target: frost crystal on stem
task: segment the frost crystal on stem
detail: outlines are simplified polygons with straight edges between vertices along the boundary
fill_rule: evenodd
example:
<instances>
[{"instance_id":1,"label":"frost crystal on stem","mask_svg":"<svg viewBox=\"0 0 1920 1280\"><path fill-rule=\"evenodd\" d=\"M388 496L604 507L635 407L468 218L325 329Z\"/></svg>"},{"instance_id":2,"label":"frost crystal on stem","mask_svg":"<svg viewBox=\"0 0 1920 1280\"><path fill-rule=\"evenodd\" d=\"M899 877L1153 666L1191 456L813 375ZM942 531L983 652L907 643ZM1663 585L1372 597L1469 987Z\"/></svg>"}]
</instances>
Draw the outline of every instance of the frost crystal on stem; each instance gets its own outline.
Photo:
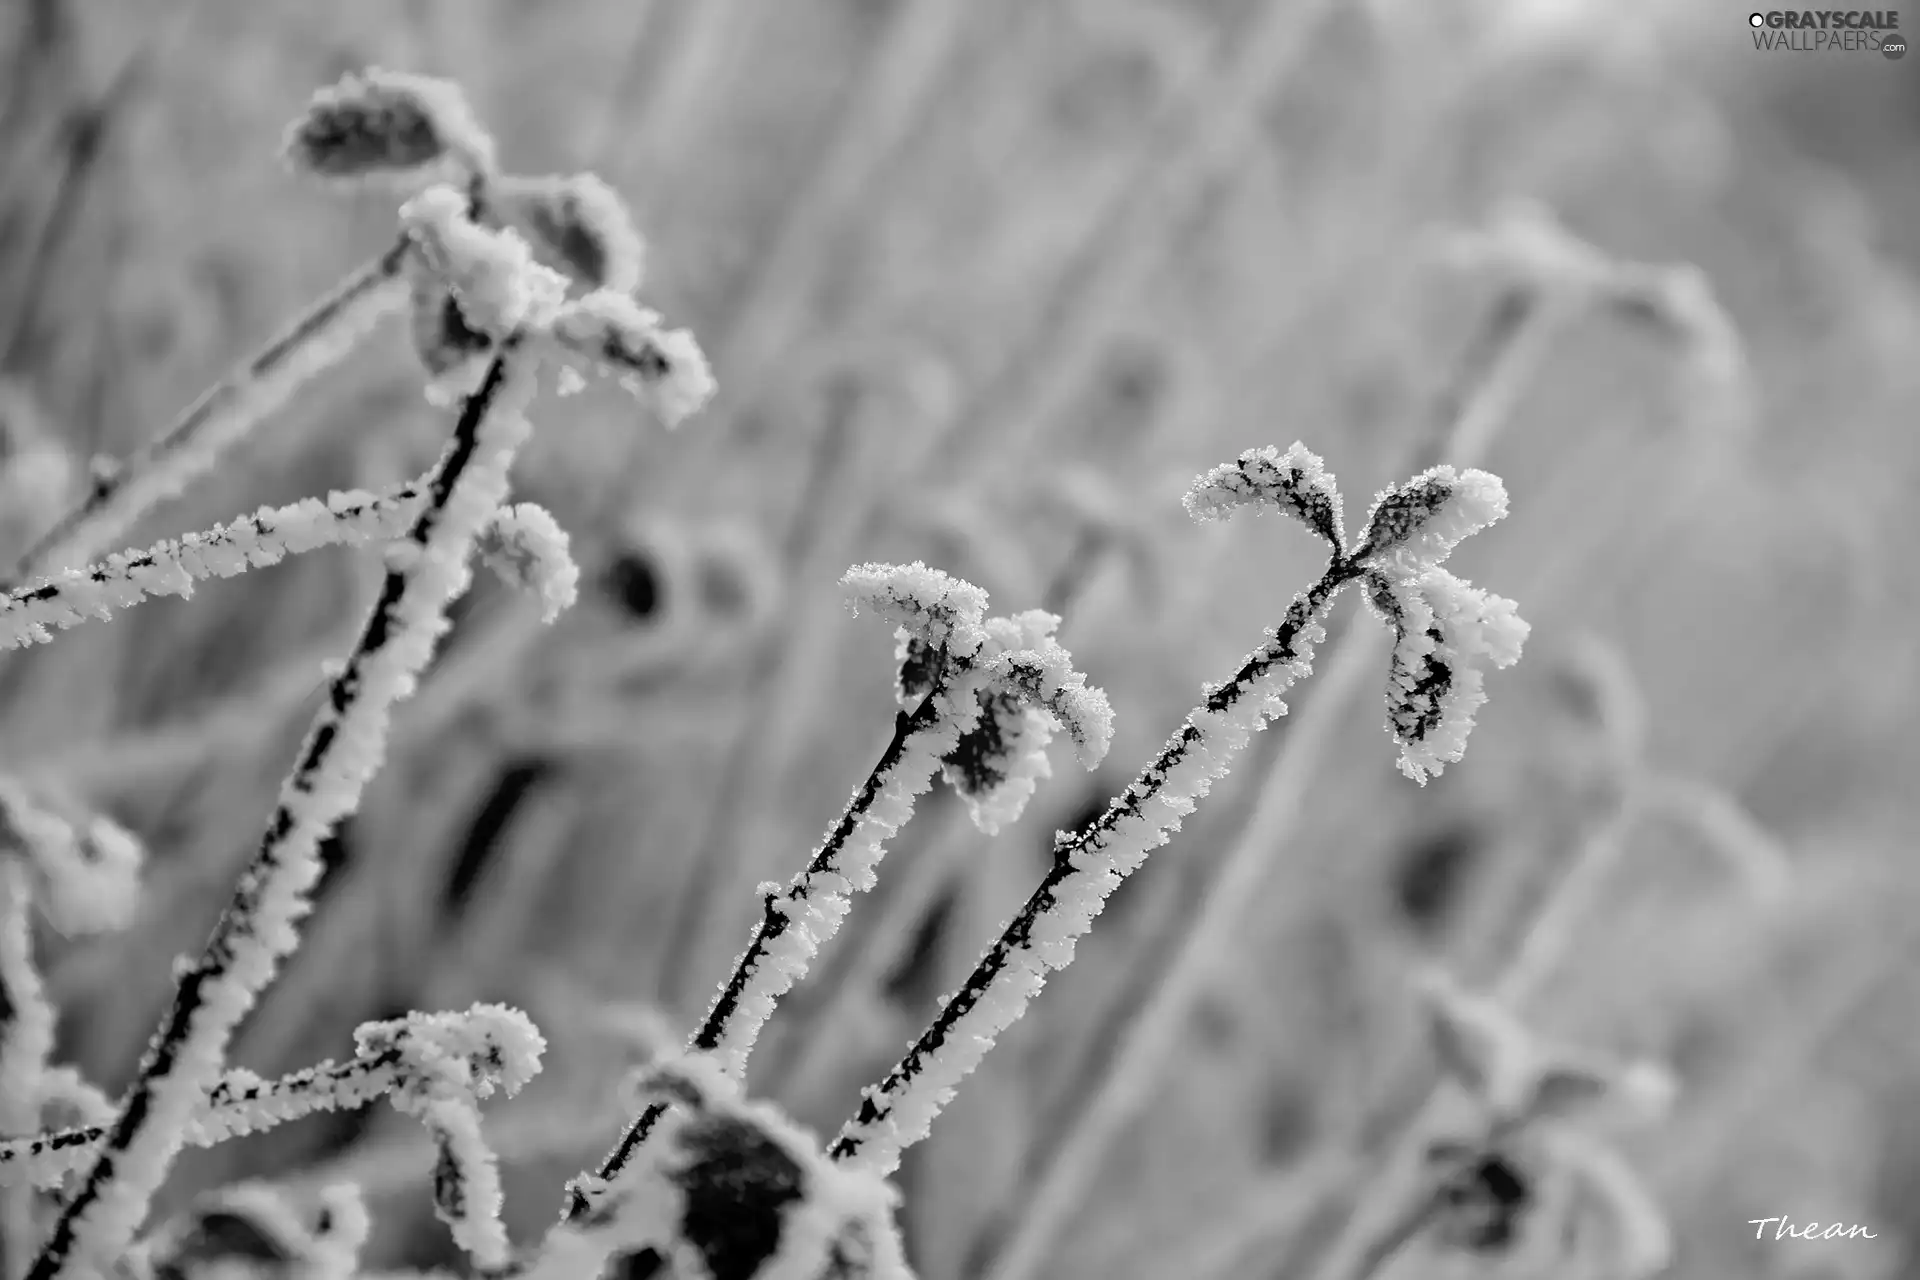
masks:
<instances>
[{"instance_id":1,"label":"frost crystal on stem","mask_svg":"<svg viewBox=\"0 0 1920 1280\"><path fill-rule=\"evenodd\" d=\"M414 1014L407 1018L363 1025L355 1032L356 1055L342 1063L326 1061L269 1081L243 1069L229 1069L208 1089L183 1129L186 1144L209 1148L235 1137L259 1133L315 1112L356 1109L394 1093L430 1094L434 1088L456 1087L482 1100L497 1090L513 1096L537 1073L545 1043L523 1013L497 1005L477 1005L462 1013ZM0 1143L0 1186L27 1183L50 1187L92 1159L109 1132L104 1121Z\"/></svg>"},{"instance_id":2,"label":"frost crystal on stem","mask_svg":"<svg viewBox=\"0 0 1920 1280\"><path fill-rule=\"evenodd\" d=\"M410 694L446 624L445 607L466 588L472 543L506 496L508 465L528 430L523 412L533 389L532 378L504 351L481 389L467 402L448 448L428 481L428 499L408 535L409 563L390 571L358 644L339 674L286 782L262 843L199 960L181 972L171 1010L151 1045L97 1160L65 1206L32 1271L32 1280L48 1280L99 1265L124 1250L182 1141L184 1126L220 1070L232 1032L298 942L297 923L309 909L307 894L320 872L316 849L327 830L357 807L361 791L381 761L392 707Z\"/></svg>"},{"instance_id":3,"label":"frost crystal on stem","mask_svg":"<svg viewBox=\"0 0 1920 1280\"><path fill-rule=\"evenodd\" d=\"M362 491L336 492L326 499L310 498L278 508L265 508L203 532L163 541L143 551L120 553L84 570L67 570L11 592L0 603L0 642L10 649L52 640L52 629L66 630L92 618L109 619L116 608L128 608L156 595L192 596L195 580L233 576L251 569L276 564L287 556L331 545L358 545L388 541L402 535L417 516L426 491L422 482L411 482L376 496Z\"/></svg>"},{"instance_id":4,"label":"frost crystal on stem","mask_svg":"<svg viewBox=\"0 0 1920 1280\"><path fill-rule=\"evenodd\" d=\"M986 594L977 587L916 562L908 565L857 565L842 578L851 605L895 623L899 667L894 688L902 706L884 754L799 874L788 886L764 885L762 921L689 1046L737 1077L779 998L803 976L820 946L837 932L854 894L871 888L889 839L911 818L915 799L943 772L986 824L1015 816L1045 765L1043 750L1055 724L1064 725L1090 768L1099 762L1111 734L1111 714L1103 693L1089 686L1051 635L1060 619L1036 610L1013 618L985 618ZM641 1111L593 1178L575 1182L567 1214L575 1222L592 1212L597 1191L615 1179L666 1111L664 1102ZM1019 738L986 726L1012 718Z\"/></svg>"},{"instance_id":5,"label":"frost crystal on stem","mask_svg":"<svg viewBox=\"0 0 1920 1280\"><path fill-rule=\"evenodd\" d=\"M548 620L574 600L578 577L563 530L536 505L503 506L540 360L581 361L622 378L671 425L701 407L715 388L698 344L624 296L639 284L643 245L618 197L596 178L501 180L491 143L451 83L374 69L321 92L288 134L288 155L308 171L329 176L406 175L410 181L439 166L464 187L433 186L404 205L397 242L310 309L258 356L200 398L168 432L122 463L99 466L85 500L20 556L18 570L39 580L0 599L0 644L13 648L156 594L189 594L196 579L233 574L326 544L386 542L386 579L352 653L338 665L257 849L198 960L176 964L173 1000L119 1103L43 1059L52 1019L30 967L25 916L31 892L60 928L92 928L127 915L139 846L107 820L74 813L0 777L0 997L0 1095L23 1110L0 1118L7 1131L71 1126L0 1143L0 1184L66 1183L57 1218L31 1265L31 1278L269 1270L344 1280L367 1233L364 1211L332 1194L305 1228L270 1193L199 1206L130 1249L154 1194L183 1144L209 1144L311 1112L360 1104L382 1094L426 1123L440 1152L434 1205L483 1274L510 1270L497 1164L481 1137L476 1103L499 1087L513 1090L537 1069L542 1041L516 1013L479 1007L461 1018L419 1016L361 1027L356 1057L269 1081L224 1065L235 1029L297 944L326 833L351 813L382 758L393 707L410 695L448 626L447 607L469 586L475 551L509 582L540 595ZM379 317L413 299L416 346L445 401L460 403L450 442L425 479L382 495L343 494L259 513L90 568L56 573L212 462L303 383L340 360ZM601 292L567 304L569 279L535 261L532 246L501 223L518 221L543 250ZM3 1228L10 1246L33 1235L10 1218ZM507 209L491 207L499 183Z\"/></svg>"},{"instance_id":6,"label":"frost crystal on stem","mask_svg":"<svg viewBox=\"0 0 1920 1280\"><path fill-rule=\"evenodd\" d=\"M345 358L385 315L404 306L409 292L401 274L409 252L404 236L387 253L355 271L297 319L246 364L203 393L166 432L118 464L91 489L86 498L21 556L10 576L16 582L68 568L103 549L149 507L180 492L188 482L209 470L231 446L284 404L301 387Z\"/></svg>"},{"instance_id":7,"label":"frost crystal on stem","mask_svg":"<svg viewBox=\"0 0 1920 1280\"><path fill-rule=\"evenodd\" d=\"M1297 443L1288 450L1256 449L1199 477L1186 499L1193 517L1207 521L1246 507L1276 509L1293 516L1329 543L1334 554L1318 582L1294 599L1283 622L1223 685L1208 687L1207 696L1144 771L1082 832L1058 836L1053 868L899 1064L874 1087L829 1149L832 1156L885 1174L897 1165L901 1150L925 1135L954 1090L1044 985L1047 973L1071 962L1075 940L1089 930L1109 894L1179 827L1258 729L1286 711L1280 695L1308 672L1314 647L1326 637L1322 623L1337 593L1362 577L1398 582L1411 572L1429 573L1462 537L1505 513L1505 494L1494 477L1439 468L1382 497L1356 552L1343 550L1339 493L1320 459ZM1451 592L1447 597L1459 644L1497 657L1516 656L1524 628L1506 605ZM1050 683L1041 668L1030 673L1043 692Z\"/></svg>"}]
</instances>

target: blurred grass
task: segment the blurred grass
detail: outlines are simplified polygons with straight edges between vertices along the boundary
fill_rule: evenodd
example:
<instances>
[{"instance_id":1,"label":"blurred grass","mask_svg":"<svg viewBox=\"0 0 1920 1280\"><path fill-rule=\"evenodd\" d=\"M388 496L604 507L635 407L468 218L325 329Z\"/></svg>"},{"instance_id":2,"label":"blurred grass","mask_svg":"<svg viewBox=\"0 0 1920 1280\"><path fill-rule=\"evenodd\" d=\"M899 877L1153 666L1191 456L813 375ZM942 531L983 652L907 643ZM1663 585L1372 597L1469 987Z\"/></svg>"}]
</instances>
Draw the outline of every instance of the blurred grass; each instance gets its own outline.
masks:
<instances>
[{"instance_id":1,"label":"blurred grass","mask_svg":"<svg viewBox=\"0 0 1920 1280\"><path fill-rule=\"evenodd\" d=\"M1583 798L1556 755L1555 654L1586 630L1616 643L1651 707L1649 756L1730 790L1792 848L1806 887L1786 906L1756 914L1677 839L1650 832L1539 1014L1556 1032L1678 1057L1688 1091L1676 1124L1635 1149L1676 1223L1679 1276L1899 1276L1914 1268L1916 1134L1896 1123L1915 1058L1910 913L1919 592L1911 563L1915 370L1913 68L1902 61L1762 57L1732 6L1635 7L1518 37L1487 6L1182 0L887 2L258 3L23 0L0 19L0 372L28 387L79 454L123 452L390 231L387 197L314 191L275 166L278 131L314 86L367 61L458 77L521 170L596 168L632 201L652 246L647 298L714 351L722 395L703 420L673 438L639 429L609 397L542 405L522 490L556 510L597 590L551 632L483 582L340 852L306 951L241 1042L244 1065L271 1072L344 1051L354 1024L429 1001L522 1000L558 1043L510 1146L517 1230L538 1229L559 1183L605 1143L616 1048L591 1012L609 998L691 1019L743 939L756 879L789 874L876 753L888 727L887 637L838 613L833 577L852 560L930 558L1023 609L1067 572L1066 642L1121 712L1112 777L1059 776L1016 831L975 845L910 953L854 1001L835 1088L788 1099L808 1124L835 1125L1032 884L1051 833L1111 791L1306 580L1311 549L1263 525L1206 537L1177 510L1185 478L1245 447L1305 439L1360 499L1426 427L1492 293L1424 261L1429 228L1478 221L1505 195L1537 196L1610 253L1703 267L1751 349L1753 419L1727 423L1655 336L1595 317L1557 342L1489 462L1514 494L1512 519L1462 553L1462 572L1517 600L1536 629L1528 661L1499 677L1467 761L1422 793L1396 776L1373 712L1336 737L1304 818L1162 1087L1056 1251L1054 1275L1135 1274L1129 1260L1214 1225L1252 1182L1349 1143L1407 1035L1399 992L1411 957L1440 950L1478 974L1497 961L1476 896L1545 873L1576 840ZM196 947L252 843L305 713L296 666L366 600L368 566L315 558L155 604L0 666L0 745L11 768L65 771L154 844L152 903L135 932L58 959L64 1048L104 1082L124 1082L149 1029L171 954ZM1111 1002L1123 999L1196 870L1234 838L1248 769L1123 894L902 1175L921 1274L959 1278L1011 1204ZM400 342L377 342L207 484L148 518L142 540L333 486L381 484L425 468L437 431ZM196 1155L177 1184L385 1159L413 1135L376 1115ZM1057 478L1071 468L1106 487L1147 559L1080 556ZM1874 1245L1756 1245L1746 1220L1774 1214L1872 1225ZM1409 858L1457 825L1462 868L1415 921L1403 904ZM416 1177L414 1213L385 1215L389 1258L439 1259ZM219 729L120 764L145 736L220 710ZM931 801L888 865L897 876L954 816ZM1279 1273L1285 1236L1236 1261L1234 1274ZM860 948L875 903L860 902L837 948Z\"/></svg>"}]
</instances>

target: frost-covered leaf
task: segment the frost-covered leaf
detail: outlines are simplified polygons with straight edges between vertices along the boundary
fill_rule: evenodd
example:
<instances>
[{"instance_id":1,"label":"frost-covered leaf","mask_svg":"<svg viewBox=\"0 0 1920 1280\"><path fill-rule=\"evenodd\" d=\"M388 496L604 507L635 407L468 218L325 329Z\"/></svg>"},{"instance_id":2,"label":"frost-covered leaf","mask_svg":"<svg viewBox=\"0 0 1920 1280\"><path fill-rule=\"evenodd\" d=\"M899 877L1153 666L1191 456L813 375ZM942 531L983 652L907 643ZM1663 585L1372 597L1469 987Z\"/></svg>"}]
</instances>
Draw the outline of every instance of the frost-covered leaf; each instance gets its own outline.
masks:
<instances>
[{"instance_id":1,"label":"frost-covered leaf","mask_svg":"<svg viewBox=\"0 0 1920 1280\"><path fill-rule=\"evenodd\" d=\"M1275 445L1243 452L1235 462L1219 465L1197 479L1185 497L1188 514L1200 521L1216 520L1244 507L1276 509L1302 522L1337 551L1344 545L1341 498L1332 475L1325 468L1322 459L1297 441L1283 454Z\"/></svg>"},{"instance_id":2,"label":"frost-covered leaf","mask_svg":"<svg viewBox=\"0 0 1920 1280\"><path fill-rule=\"evenodd\" d=\"M497 340L525 326L549 323L566 294L566 277L535 262L527 242L513 230L495 231L470 220L467 198L449 186L439 185L420 193L401 207L401 224L426 269L449 290L456 301L464 324Z\"/></svg>"},{"instance_id":3,"label":"frost-covered leaf","mask_svg":"<svg viewBox=\"0 0 1920 1280\"><path fill-rule=\"evenodd\" d=\"M348 74L333 85L316 92L303 115L287 129L285 153L296 166L327 177L355 177L415 173L442 160L452 159L474 175L493 169L494 144L476 120L461 90L454 82L373 67Z\"/></svg>"},{"instance_id":4,"label":"frost-covered leaf","mask_svg":"<svg viewBox=\"0 0 1920 1280\"><path fill-rule=\"evenodd\" d=\"M1459 472L1442 464L1385 491L1377 497L1360 542L1352 557L1394 580L1414 576L1443 562L1462 539L1504 517L1509 506L1506 492L1499 478L1475 468Z\"/></svg>"},{"instance_id":5,"label":"frost-covered leaf","mask_svg":"<svg viewBox=\"0 0 1920 1280\"><path fill-rule=\"evenodd\" d=\"M477 538L476 548L481 560L496 571L505 582L537 596L542 604L542 621L551 623L577 600L580 572L570 553L568 536L547 510L531 502L503 508Z\"/></svg>"},{"instance_id":6,"label":"frost-covered leaf","mask_svg":"<svg viewBox=\"0 0 1920 1280\"><path fill-rule=\"evenodd\" d=\"M849 569L841 581L850 608L857 615L863 610L874 613L924 644L943 648L956 657L971 658L989 641L983 624L988 596L981 588L916 561L906 565L867 563Z\"/></svg>"},{"instance_id":7,"label":"frost-covered leaf","mask_svg":"<svg viewBox=\"0 0 1920 1280\"><path fill-rule=\"evenodd\" d=\"M1481 661L1503 668L1517 661L1529 629L1513 601L1487 593L1437 567L1410 579L1396 579L1371 571L1365 579L1368 601L1395 633L1387 686L1388 730L1400 747L1401 771L1420 783L1462 758L1475 715L1486 699Z\"/></svg>"},{"instance_id":8,"label":"frost-covered leaf","mask_svg":"<svg viewBox=\"0 0 1920 1280\"><path fill-rule=\"evenodd\" d=\"M582 174L529 177L503 176L492 185L489 195L493 208L546 251L589 290L603 289L629 295L640 287L644 263L644 242L623 199L594 173Z\"/></svg>"},{"instance_id":9,"label":"frost-covered leaf","mask_svg":"<svg viewBox=\"0 0 1920 1280\"><path fill-rule=\"evenodd\" d=\"M662 329L660 315L641 306L626 294L604 287L560 308L552 323L551 334L564 353L584 361L590 371L611 376L652 410L667 427L674 427L704 407L716 391L715 379L697 342L688 331Z\"/></svg>"}]
</instances>

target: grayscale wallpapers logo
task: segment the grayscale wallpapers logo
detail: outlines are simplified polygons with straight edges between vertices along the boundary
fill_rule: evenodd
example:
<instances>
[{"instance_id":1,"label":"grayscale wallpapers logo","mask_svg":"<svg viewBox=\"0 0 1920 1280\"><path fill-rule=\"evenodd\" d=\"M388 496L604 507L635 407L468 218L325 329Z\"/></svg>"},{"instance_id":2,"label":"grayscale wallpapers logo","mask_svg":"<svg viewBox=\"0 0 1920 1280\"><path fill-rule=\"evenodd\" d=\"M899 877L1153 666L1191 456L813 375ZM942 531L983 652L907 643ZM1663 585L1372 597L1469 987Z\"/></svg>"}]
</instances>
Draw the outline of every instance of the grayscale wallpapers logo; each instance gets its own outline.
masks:
<instances>
[{"instance_id":1,"label":"grayscale wallpapers logo","mask_svg":"<svg viewBox=\"0 0 1920 1280\"><path fill-rule=\"evenodd\" d=\"M1804 52L1877 52L1891 61L1904 57L1908 46L1899 30L1898 11L1778 11L1752 12L1748 18L1756 50Z\"/></svg>"}]
</instances>

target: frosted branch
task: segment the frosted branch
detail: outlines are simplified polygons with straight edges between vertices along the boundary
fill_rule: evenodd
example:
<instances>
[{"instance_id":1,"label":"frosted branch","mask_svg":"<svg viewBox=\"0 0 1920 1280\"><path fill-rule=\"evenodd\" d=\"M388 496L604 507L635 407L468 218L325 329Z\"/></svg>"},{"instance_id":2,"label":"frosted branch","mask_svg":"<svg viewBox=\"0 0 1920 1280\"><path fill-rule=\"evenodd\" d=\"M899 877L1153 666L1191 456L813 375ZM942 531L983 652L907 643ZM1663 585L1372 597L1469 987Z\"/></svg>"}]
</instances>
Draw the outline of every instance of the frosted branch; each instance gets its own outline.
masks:
<instances>
[{"instance_id":1,"label":"frosted branch","mask_svg":"<svg viewBox=\"0 0 1920 1280\"><path fill-rule=\"evenodd\" d=\"M1284 455L1273 449L1247 451L1236 463L1214 468L1197 481L1186 502L1195 518L1209 519L1243 506L1272 506L1292 514L1326 537L1334 553L1318 582L1294 600L1283 622L1224 684L1208 687L1207 696L1136 780L1082 831L1057 837L1054 866L907 1054L879 1084L867 1090L861 1106L830 1147L831 1156L886 1174L896 1166L902 1149L924 1136L957 1087L1044 985L1048 974L1071 962L1076 941L1090 929L1108 895L1178 828L1259 729L1286 711L1280 695L1309 672L1313 650L1325 637L1323 620L1338 592L1363 576L1382 582L1404 554L1428 574L1460 538L1505 512L1505 494L1490 475L1440 468L1399 489L1419 500L1377 504L1361 554L1345 554L1340 542L1338 489L1318 458L1297 444ZM1462 650L1508 660L1516 656L1524 630L1507 603L1435 579L1428 588L1443 604ZM1043 694L1069 688L1056 677L1057 662L1020 673ZM1009 655L1009 668L1033 661Z\"/></svg>"},{"instance_id":2,"label":"frosted branch","mask_svg":"<svg viewBox=\"0 0 1920 1280\"><path fill-rule=\"evenodd\" d=\"M537 1072L544 1043L524 1014L500 1006L478 1005L463 1013L414 1014L405 1019L364 1025L356 1031L356 1056L342 1063L328 1061L268 1081L246 1070L228 1070L209 1088L182 1128L185 1144L206 1149L237 1137L254 1135L317 1112L354 1110L401 1091L423 1097L455 1087L483 1099L497 1090L512 1096ZM102 1122L0 1143L0 1185L55 1185L94 1158L111 1130Z\"/></svg>"},{"instance_id":3,"label":"frosted branch","mask_svg":"<svg viewBox=\"0 0 1920 1280\"><path fill-rule=\"evenodd\" d=\"M395 557L360 641L335 680L286 782L262 843L200 959L181 971L171 1009L148 1051L100 1155L66 1205L32 1272L31 1280L51 1280L101 1265L124 1250L184 1138L184 1126L219 1073L231 1033L298 942L297 924L310 908L307 895L321 873L316 851L321 838L356 807L366 782L381 763L393 706L411 693L445 626L445 607L467 586L472 542L506 497L508 464L529 430L522 414L534 387L505 351L460 416L451 443L429 478L427 500Z\"/></svg>"},{"instance_id":4,"label":"frosted branch","mask_svg":"<svg viewBox=\"0 0 1920 1280\"><path fill-rule=\"evenodd\" d=\"M436 1216L447 1225L456 1244L467 1253L481 1275L501 1273L511 1260L511 1247L501 1215L504 1199L498 1163L481 1130L478 1110L470 1098L454 1096L432 1099L416 1111L432 1136L438 1153L432 1175L432 1195Z\"/></svg>"},{"instance_id":5,"label":"frosted branch","mask_svg":"<svg viewBox=\"0 0 1920 1280\"><path fill-rule=\"evenodd\" d=\"M904 1147L923 1137L959 1082L977 1066L1003 1030L1017 1020L1051 971L1070 963L1076 939L1089 930L1109 894L1167 840L1260 728L1285 710L1279 695L1309 671L1313 646L1325 637L1321 621L1336 594L1351 580L1353 571L1336 566L1294 603L1285 622L1187 720L1136 780L1080 835L1060 838L1053 868L906 1056L879 1084L869 1089L858 1111L829 1149L832 1156L883 1174L893 1170Z\"/></svg>"},{"instance_id":6,"label":"frosted branch","mask_svg":"<svg viewBox=\"0 0 1920 1280\"><path fill-rule=\"evenodd\" d=\"M887 842L912 815L914 800L942 772L955 785L985 828L1014 819L1048 766L1043 752L1054 724L1065 724L1090 768L1099 761L1111 736L1111 712L1104 693L1087 685L1053 637L1059 618L1039 610L985 620L986 594L977 587L916 562L908 565L858 565L843 578L851 607L877 613L897 626L897 692L905 703L882 757L797 877L787 886L763 885L763 919L689 1046L737 1077L779 998L804 975L821 945L835 934L850 907L851 894L871 888ZM577 1181L570 1192L566 1219L576 1222L594 1211L594 1189L615 1181L666 1111L658 1102L641 1111L594 1175Z\"/></svg>"},{"instance_id":7,"label":"frosted branch","mask_svg":"<svg viewBox=\"0 0 1920 1280\"><path fill-rule=\"evenodd\" d=\"M147 509L181 492L190 481L205 473L260 422L282 407L301 386L341 362L383 317L404 307L409 292L401 270L409 254L404 236L383 255L354 271L250 360L202 394L167 431L101 476L83 501L22 555L9 576L14 583L39 578L88 559L118 537Z\"/></svg>"},{"instance_id":8,"label":"frosted branch","mask_svg":"<svg viewBox=\"0 0 1920 1280\"><path fill-rule=\"evenodd\" d=\"M143 551L118 554L85 570L67 570L11 592L0 604L0 642L11 648L52 641L52 630L66 630L92 619L110 619L115 608L129 608L155 596L192 597L195 581L228 577L321 547L391 541L405 532L418 516L427 491L424 482L410 482L377 495L361 491L334 492L326 499L313 498L239 517L204 532L162 541Z\"/></svg>"}]
</instances>

